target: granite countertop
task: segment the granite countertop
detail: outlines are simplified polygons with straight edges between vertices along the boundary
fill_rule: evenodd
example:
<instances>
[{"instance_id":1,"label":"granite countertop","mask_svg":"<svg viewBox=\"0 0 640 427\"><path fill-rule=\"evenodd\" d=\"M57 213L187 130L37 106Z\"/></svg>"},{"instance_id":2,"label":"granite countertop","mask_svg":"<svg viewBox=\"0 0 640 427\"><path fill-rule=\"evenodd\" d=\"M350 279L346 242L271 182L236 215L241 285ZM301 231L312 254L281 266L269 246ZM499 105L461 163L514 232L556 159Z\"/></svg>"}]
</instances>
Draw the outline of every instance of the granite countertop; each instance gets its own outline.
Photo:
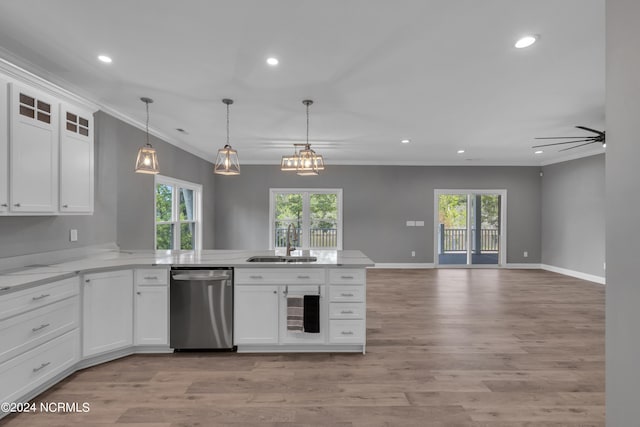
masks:
<instances>
[{"instance_id":1,"label":"granite countertop","mask_svg":"<svg viewBox=\"0 0 640 427\"><path fill-rule=\"evenodd\" d=\"M72 277L76 274L125 268L142 268L156 266L169 268L173 266L198 267L204 266L246 268L324 268L328 267L363 268L375 264L359 250L316 250L294 251L292 255L317 257L317 261L308 263L288 263L276 262L258 263L245 261L252 256L284 255L283 251L213 250L196 251L107 251L100 254L50 265L32 265L17 269L0 271L0 294L14 291L56 280Z\"/></svg>"}]
</instances>

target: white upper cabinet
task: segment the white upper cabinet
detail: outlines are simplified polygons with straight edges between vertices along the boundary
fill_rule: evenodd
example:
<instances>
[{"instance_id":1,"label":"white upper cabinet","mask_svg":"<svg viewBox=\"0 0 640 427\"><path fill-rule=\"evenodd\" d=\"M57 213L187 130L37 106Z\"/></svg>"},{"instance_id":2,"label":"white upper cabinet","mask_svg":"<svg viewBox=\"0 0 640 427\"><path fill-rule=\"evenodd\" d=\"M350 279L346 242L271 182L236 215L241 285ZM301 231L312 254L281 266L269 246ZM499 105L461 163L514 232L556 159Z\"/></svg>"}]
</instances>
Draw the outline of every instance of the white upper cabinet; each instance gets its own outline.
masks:
<instances>
[{"instance_id":1,"label":"white upper cabinet","mask_svg":"<svg viewBox=\"0 0 640 427\"><path fill-rule=\"evenodd\" d=\"M8 211L9 202L8 197L8 138L9 134L8 127L8 82L0 77L0 213L4 213Z\"/></svg>"},{"instance_id":2,"label":"white upper cabinet","mask_svg":"<svg viewBox=\"0 0 640 427\"><path fill-rule=\"evenodd\" d=\"M9 112L10 131L9 146L10 159L9 196L9 209L14 212L35 213L57 213L58 207L58 107L55 99L35 89L16 83L10 83Z\"/></svg>"},{"instance_id":3,"label":"white upper cabinet","mask_svg":"<svg viewBox=\"0 0 640 427\"><path fill-rule=\"evenodd\" d=\"M93 213L94 196L94 159L93 116L91 112L83 110L62 102L60 109L60 186L59 209L61 213Z\"/></svg>"}]
</instances>

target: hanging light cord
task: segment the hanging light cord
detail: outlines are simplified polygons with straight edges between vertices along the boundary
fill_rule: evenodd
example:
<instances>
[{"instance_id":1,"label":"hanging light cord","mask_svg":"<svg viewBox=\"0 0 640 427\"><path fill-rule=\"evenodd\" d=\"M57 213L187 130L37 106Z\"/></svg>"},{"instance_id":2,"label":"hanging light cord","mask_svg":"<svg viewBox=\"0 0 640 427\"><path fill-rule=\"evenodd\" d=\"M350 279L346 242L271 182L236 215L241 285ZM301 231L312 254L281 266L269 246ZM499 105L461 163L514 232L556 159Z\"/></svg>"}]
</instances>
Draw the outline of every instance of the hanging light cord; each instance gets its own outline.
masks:
<instances>
[{"instance_id":1,"label":"hanging light cord","mask_svg":"<svg viewBox=\"0 0 640 427\"><path fill-rule=\"evenodd\" d=\"M227 110L227 115L226 128L227 132L226 145L229 146L229 131L230 127L229 122L230 124L229 116L230 108L229 110L229 105L227 102L226 106Z\"/></svg>"},{"instance_id":2,"label":"hanging light cord","mask_svg":"<svg viewBox=\"0 0 640 427\"><path fill-rule=\"evenodd\" d=\"M149 139L149 102L145 101L146 107L146 144L150 146Z\"/></svg>"},{"instance_id":3,"label":"hanging light cord","mask_svg":"<svg viewBox=\"0 0 640 427\"><path fill-rule=\"evenodd\" d=\"M308 149L309 143L309 103L307 103L306 106L306 116L307 124L306 141L307 147Z\"/></svg>"}]
</instances>

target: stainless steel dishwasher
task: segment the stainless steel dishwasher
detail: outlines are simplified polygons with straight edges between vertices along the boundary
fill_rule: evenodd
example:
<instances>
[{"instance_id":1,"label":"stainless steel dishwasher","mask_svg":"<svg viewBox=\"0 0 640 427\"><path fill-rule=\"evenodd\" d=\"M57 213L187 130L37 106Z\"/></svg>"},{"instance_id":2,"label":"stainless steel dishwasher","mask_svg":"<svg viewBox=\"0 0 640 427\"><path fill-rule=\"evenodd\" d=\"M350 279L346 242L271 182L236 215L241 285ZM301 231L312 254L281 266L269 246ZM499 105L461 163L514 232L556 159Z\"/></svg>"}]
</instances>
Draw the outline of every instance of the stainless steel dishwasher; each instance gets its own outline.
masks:
<instances>
[{"instance_id":1,"label":"stainless steel dishwasher","mask_svg":"<svg viewBox=\"0 0 640 427\"><path fill-rule=\"evenodd\" d=\"M172 269L170 284L170 347L176 350L190 350L233 349L233 269L197 268L179 267Z\"/></svg>"}]
</instances>

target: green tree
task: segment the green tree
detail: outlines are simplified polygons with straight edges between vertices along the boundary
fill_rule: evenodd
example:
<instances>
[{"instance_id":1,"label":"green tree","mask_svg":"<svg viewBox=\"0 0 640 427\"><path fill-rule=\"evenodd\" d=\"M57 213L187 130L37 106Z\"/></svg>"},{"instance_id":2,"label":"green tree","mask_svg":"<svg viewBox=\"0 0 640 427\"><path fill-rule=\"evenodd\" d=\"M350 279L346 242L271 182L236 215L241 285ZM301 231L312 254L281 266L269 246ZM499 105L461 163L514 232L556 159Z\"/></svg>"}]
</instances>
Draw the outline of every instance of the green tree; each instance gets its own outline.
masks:
<instances>
[{"instance_id":1,"label":"green tree","mask_svg":"<svg viewBox=\"0 0 640 427\"><path fill-rule=\"evenodd\" d=\"M466 195L444 194L439 196L439 223L444 224L446 228L466 228L467 216L467 199Z\"/></svg>"}]
</instances>

